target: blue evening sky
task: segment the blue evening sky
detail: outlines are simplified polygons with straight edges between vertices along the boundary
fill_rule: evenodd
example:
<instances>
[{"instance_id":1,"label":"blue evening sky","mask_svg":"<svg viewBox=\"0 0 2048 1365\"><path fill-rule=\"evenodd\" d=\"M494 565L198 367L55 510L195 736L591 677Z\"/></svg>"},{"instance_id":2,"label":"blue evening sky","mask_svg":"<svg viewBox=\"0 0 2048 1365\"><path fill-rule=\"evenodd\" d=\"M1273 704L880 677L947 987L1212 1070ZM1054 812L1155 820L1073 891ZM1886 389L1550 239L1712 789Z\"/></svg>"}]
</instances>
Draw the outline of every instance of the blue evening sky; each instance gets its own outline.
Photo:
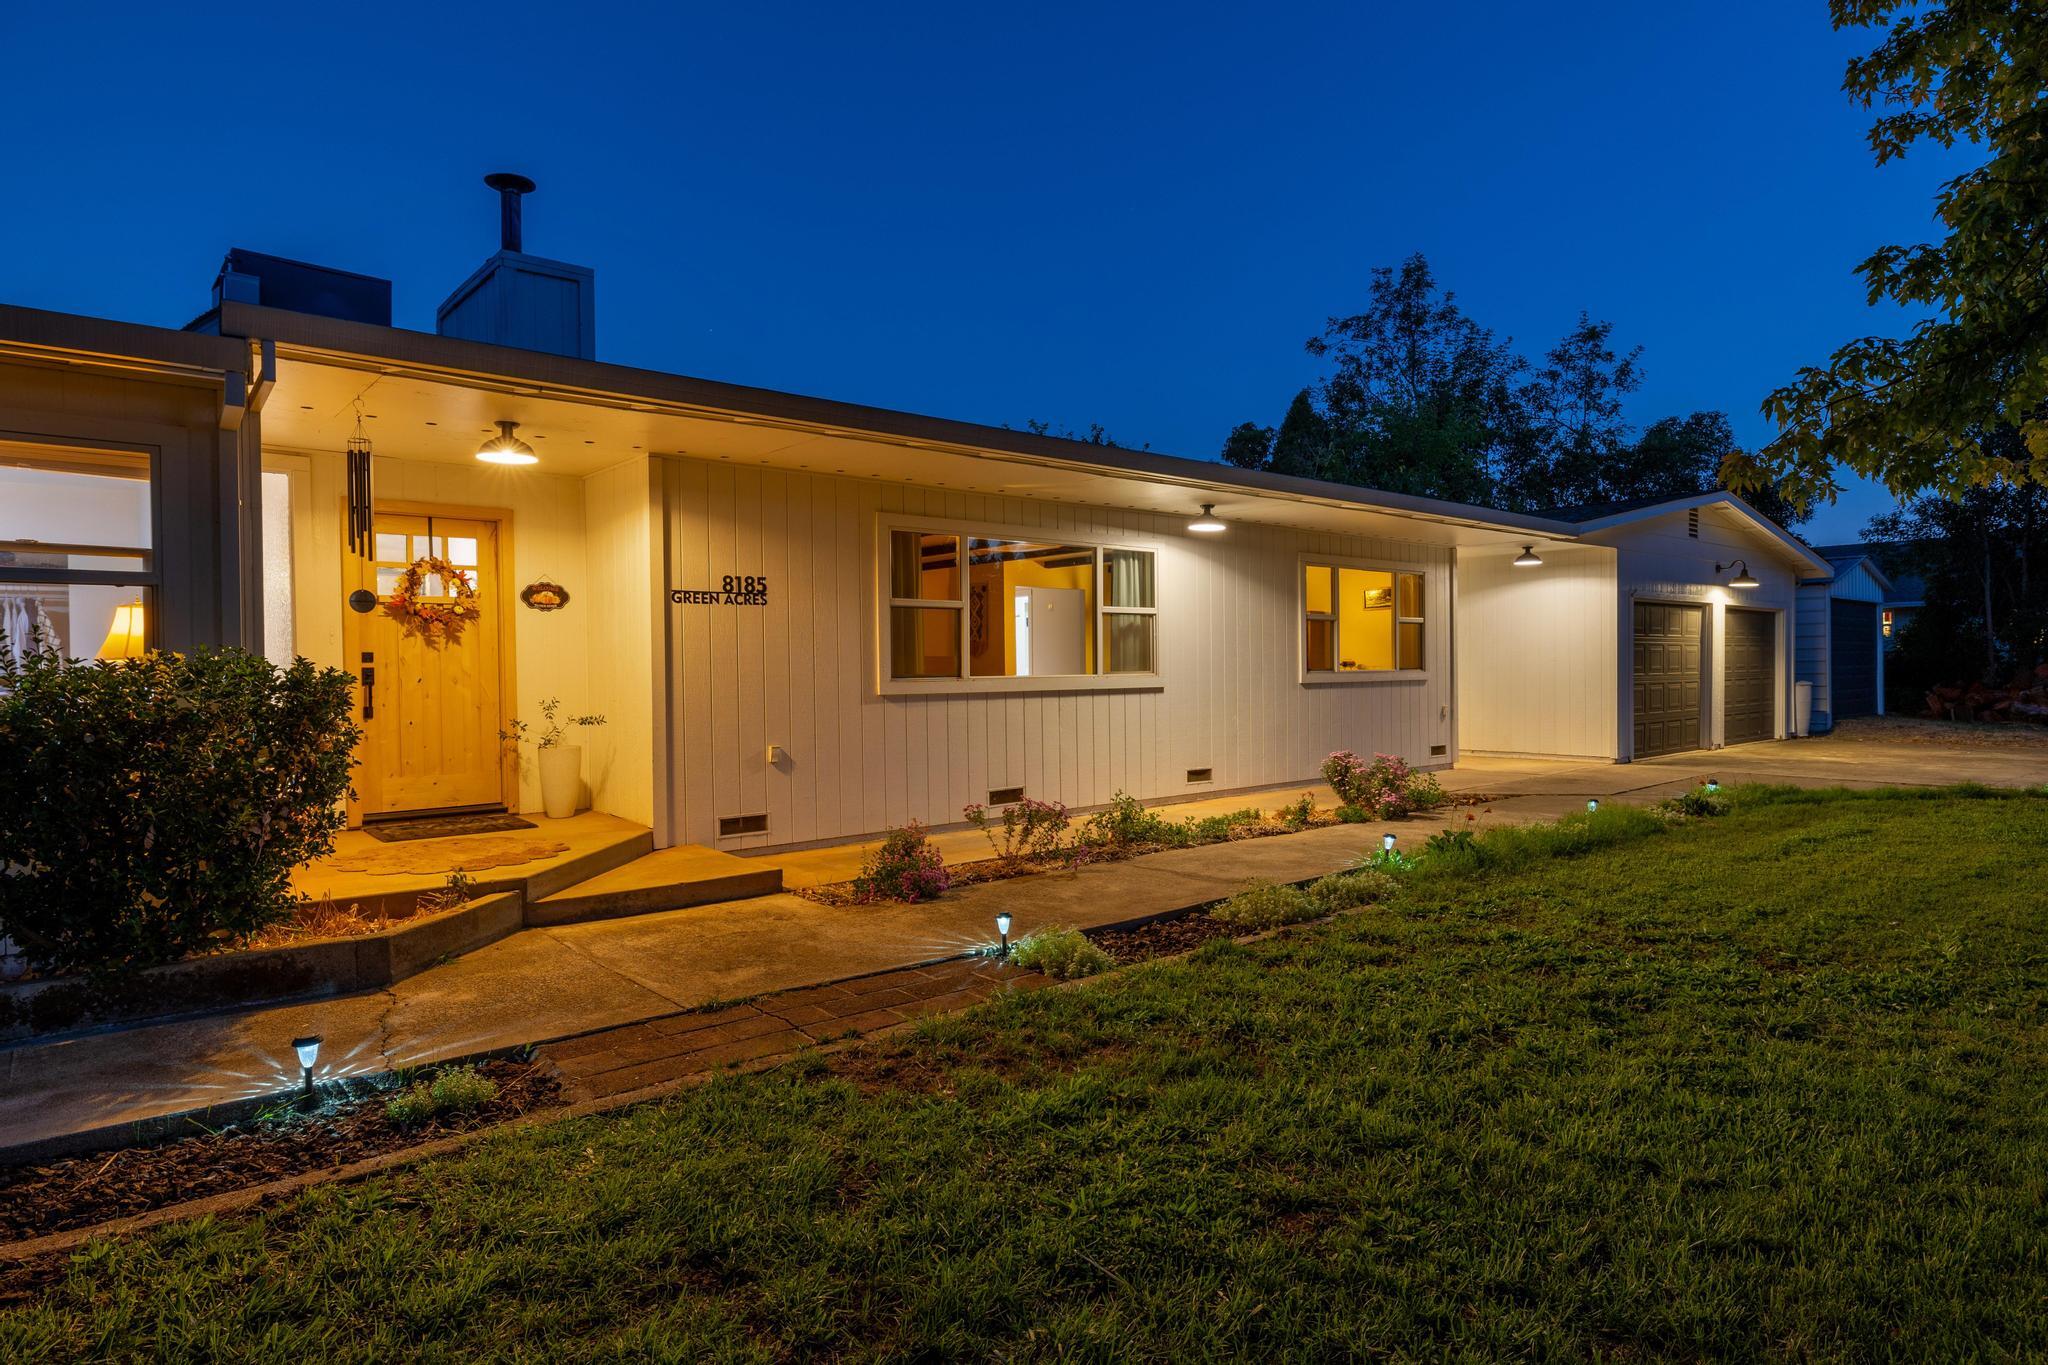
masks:
<instances>
[{"instance_id":1,"label":"blue evening sky","mask_svg":"<svg viewBox=\"0 0 2048 1365\"><path fill-rule=\"evenodd\" d=\"M1473 315L1537 355L1585 309L1646 350L1633 418L1723 408L1752 444L1769 435L1757 404L1767 390L1852 335L1901 327L1897 315L1868 310L1851 267L1878 244L1930 235L1930 194L1946 166L1930 154L1877 171L1861 138L1869 117L1839 93L1842 63L1869 35L1831 33L1823 0L1592 0L1566 5L1441 0L1433 5L622 5L10 6L1 11L0 301L178 326L202 309L223 250L238 245L393 278L398 325L431 330L435 303L495 246L496 209L480 175L515 168L540 182L527 207L527 249L596 267L601 359L986 422L1102 423L1122 443L1210 458L1238 420L1273 422L1317 369L1301 348L1328 313L1356 311L1370 269L1422 250ZM1888 497L1860 486L1808 527L1817 539L1851 538Z\"/></svg>"}]
</instances>

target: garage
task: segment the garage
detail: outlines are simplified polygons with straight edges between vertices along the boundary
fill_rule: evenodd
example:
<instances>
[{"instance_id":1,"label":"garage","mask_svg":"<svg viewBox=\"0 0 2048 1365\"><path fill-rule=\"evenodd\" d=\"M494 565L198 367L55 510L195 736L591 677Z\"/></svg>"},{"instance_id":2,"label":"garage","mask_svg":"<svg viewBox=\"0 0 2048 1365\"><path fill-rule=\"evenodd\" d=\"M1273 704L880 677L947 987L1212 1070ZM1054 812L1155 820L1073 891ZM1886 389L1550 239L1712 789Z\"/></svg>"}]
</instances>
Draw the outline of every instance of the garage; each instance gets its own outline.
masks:
<instances>
[{"instance_id":1,"label":"garage","mask_svg":"<svg viewBox=\"0 0 2048 1365\"><path fill-rule=\"evenodd\" d=\"M1638 601L1633 610L1633 676L1634 756L1642 757L1701 748L1702 649L1705 607Z\"/></svg>"},{"instance_id":2,"label":"garage","mask_svg":"<svg viewBox=\"0 0 2048 1365\"><path fill-rule=\"evenodd\" d=\"M1872 715L1878 713L1879 683L1879 607L1876 603L1835 598L1830 601L1831 617L1830 626L1834 719Z\"/></svg>"},{"instance_id":3,"label":"garage","mask_svg":"<svg viewBox=\"0 0 2048 1365\"><path fill-rule=\"evenodd\" d=\"M1776 617L1772 612L1729 608L1725 620L1725 668L1724 743L1733 744L1769 739L1775 735Z\"/></svg>"}]
</instances>

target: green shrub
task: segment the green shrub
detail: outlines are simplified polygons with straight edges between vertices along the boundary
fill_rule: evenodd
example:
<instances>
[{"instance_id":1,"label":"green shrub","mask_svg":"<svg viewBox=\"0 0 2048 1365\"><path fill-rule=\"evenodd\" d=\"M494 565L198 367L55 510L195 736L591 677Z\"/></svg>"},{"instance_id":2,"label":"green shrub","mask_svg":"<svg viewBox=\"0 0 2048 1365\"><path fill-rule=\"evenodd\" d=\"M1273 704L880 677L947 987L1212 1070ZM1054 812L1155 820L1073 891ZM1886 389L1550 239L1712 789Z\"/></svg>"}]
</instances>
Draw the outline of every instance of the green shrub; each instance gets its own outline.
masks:
<instances>
[{"instance_id":1,"label":"green shrub","mask_svg":"<svg viewBox=\"0 0 2048 1365\"><path fill-rule=\"evenodd\" d=\"M1186 833L1186 843L1191 846L1227 841L1237 829L1262 823L1263 814L1253 807L1212 816L1188 819L1182 826Z\"/></svg>"},{"instance_id":2,"label":"green shrub","mask_svg":"<svg viewBox=\"0 0 2048 1365\"><path fill-rule=\"evenodd\" d=\"M1725 792L1699 786L1661 803L1661 808L1682 815L1692 817L1718 817L1726 814L1733 808L1729 795Z\"/></svg>"},{"instance_id":3,"label":"green shrub","mask_svg":"<svg viewBox=\"0 0 2048 1365\"><path fill-rule=\"evenodd\" d=\"M299 660L283 670L244 650L208 650L102 663L73 663L46 651L17 659L0 650L0 863L0 925L39 970L104 972L143 967L239 943L291 915L303 898L289 882L293 867L331 851L333 834L343 826L356 728L350 674Z\"/></svg>"},{"instance_id":4,"label":"green shrub","mask_svg":"<svg viewBox=\"0 0 2048 1365\"><path fill-rule=\"evenodd\" d=\"M1114 965L1110 955L1090 940L1079 929L1056 927L1034 931L1012 946L1010 958L1017 965L1062 980L1091 976L1107 970Z\"/></svg>"},{"instance_id":5,"label":"green shrub","mask_svg":"<svg viewBox=\"0 0 2048 1365\"><path fill-rule=\"evenodd\" d=\"M891 901L915 903L936 898L948 889L951 879L939 849L928 841L924 826L914 821L903 827L891 830L877 848L864 857L861 870L851 883L855 900L863 904Z\"/></svg>"},{"instance_id":6,"label":"green shrub","mask_svg":"<svg viewBox=\"0 0 2048 1365\"><path fill-rule=\"evenodd\" d=\"M1118 791L1107 808L1091 816L1084 825L1080 836L1083 843L1094 847L1119 849L1157 844L1184 845L1187 836L1184 826L1163 818L1126 793Z\"/></svg>"},{"instance_id":7,"label":"green shrub","mask_svg":"<svg viewBox=\"0 0 2048 1365\"><path fill-rule=\"evenodd\" d=\"M999 824L992 822L985 804L973 803L963 808L963 819L984 834L998 858L1005 862L1015 862L1027 857L1048 855L1059 851L1070 822L1067 806L1059 802L1047 802L1028 797L1003 807Z\"/></svg>"},{"instance_id":8,"label":"green shrub","mask_svg":"<svg viewBox=\"0 0 2048 1365\"><path fill-rule=\"evenodd\" d=\"M1338 820L1343 823L1365 823L1373 820L1373 813L1355 804L1345 803L1338 807L1336 813Z\"/></svg>"},{"instance_id":9,"label":"green shrub","mask_svg":"<svg viewBox=\"0 0 2048 1365\"><path fill-rule=\"evenodd\" d=\"M430 1079L416 1082L390 1098L385 1105L386 1116L401 1126L414 1127L440 1116L473 1112L495 1099L498 1093L498 1084L469 1066L444 1069Z\"/></svg>"},{"instance_id":10,"label":"green shrub","mask_svg":"<svg viewBox=\"0 0 2048 1365\"><path fill-rule=\"evenodd\" d=\"M1328 874L1307 888L1306 896L1315 904L1319 913L1331 913L1354 908L1385 898L1398 886L1393 876L1375 869L1362 869L1348 872Z\"/></svg>"},{"instance_id":11,"label":"green shrub","mask_svg":"<svg viewBox=\"0 0 2048 1365\"><path fill-rule=\"evenodd\" d=\"M1299 799L1281 808L1277 813L1277 817L1284 828L1292 832L1298 832L1309 827L1313 820L1315 812L1315 796L1311 793L1303 793Z\"/></svg>"},{"instance_id":12,"label":"green shrub","mask_svg":"<svg viewBox=\"0 0 2048 1365\"><path fill-rule=\"evenodd\" d=\"M1262 930L1317 917L1324 912L1301 888L1289 885L1264 884L1251 887L1235 895L1212 910L1213 917L1234 928L1245 931Z\"/></svg>"}]
</instances>

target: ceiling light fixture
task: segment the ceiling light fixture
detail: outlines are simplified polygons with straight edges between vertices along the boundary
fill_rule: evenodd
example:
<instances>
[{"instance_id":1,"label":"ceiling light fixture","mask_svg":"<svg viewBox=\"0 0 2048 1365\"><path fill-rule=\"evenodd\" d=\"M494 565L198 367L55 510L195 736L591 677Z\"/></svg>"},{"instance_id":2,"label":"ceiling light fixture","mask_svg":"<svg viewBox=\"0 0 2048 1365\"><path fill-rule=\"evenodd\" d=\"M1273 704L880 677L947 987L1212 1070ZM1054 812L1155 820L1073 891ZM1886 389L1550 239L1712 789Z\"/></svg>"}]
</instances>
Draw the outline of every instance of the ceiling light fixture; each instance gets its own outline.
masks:
<instances>
[{"instance_id":1,"label":"ceiling light fixture","mask_svg":"<svg viewBox=\"0 0 2048 1365\"><path fill-rule=\"evenodd\" d=\"M1227 528L1226 524L1214 516L1213 511L1214 504L1202 504L1201 515L1186 526L1189 531L1197 533L1211 534L1224 532Z\"/></svg>"},{"instance_id":2,"label":"ceiling light fixture","mask_svg":"<svg viewBox=\"0 0 2048 1365\"><path fill-rule=\"evenodd\" d=\"M1716 562L1715 571L1717 575L1731 568L1739 570L1729 581L1728 586L1737 589L1754 589L1762 586L1759 580L1748 571L1745 559L1737 559L1729 566Z\"/></svg>"},{"instance_id":3,"label":"ceiling light fixture","mask_svg":"<svg viewBox=\"0 0 2048 1365\"><path fill-rule=\"evenodd\" d=\"M1541 558L1534 552L1532 545L1525 545L1521 553L1512 562L1515 567L1533 567L1540 566L1542 562Z\"/></svg>"},{"instance_id":4,"label":"ceiling light fixture","mask_svg":"<svg viewBox=\"0 0 2048 1365\"><path fill-rule=\"evenodd\" d=\"M519 424L514 421L501 420L496 423L500 433L489 438L476 450L476 458L484 462L507 465L530 465L538 462L538 457L530 446L515 435Z\"/></svg>"}]
</instances>

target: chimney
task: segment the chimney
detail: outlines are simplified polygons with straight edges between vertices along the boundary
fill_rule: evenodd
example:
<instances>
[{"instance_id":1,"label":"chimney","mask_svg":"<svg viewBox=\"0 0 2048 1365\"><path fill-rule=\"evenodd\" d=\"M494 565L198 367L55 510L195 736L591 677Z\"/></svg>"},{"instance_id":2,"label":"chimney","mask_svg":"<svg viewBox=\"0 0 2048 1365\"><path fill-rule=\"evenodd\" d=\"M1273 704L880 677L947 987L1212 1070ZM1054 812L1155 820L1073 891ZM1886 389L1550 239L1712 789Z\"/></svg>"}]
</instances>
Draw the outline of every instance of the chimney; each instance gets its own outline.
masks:
<instances>
[{"instance_id":1,"label":"chimney","mask_svg":"<svg viewBox=\"0 0 2048 1365\"><path fill-rule=\"evenodd\" d=\"M485 176L485 184L499 194L501 247L438 307L436 331L446 336L594 360L594 276L591 269L524 253L522 198L536 189L533 181L517 173L501 172Z\"/></svg>"}]
</instances>

